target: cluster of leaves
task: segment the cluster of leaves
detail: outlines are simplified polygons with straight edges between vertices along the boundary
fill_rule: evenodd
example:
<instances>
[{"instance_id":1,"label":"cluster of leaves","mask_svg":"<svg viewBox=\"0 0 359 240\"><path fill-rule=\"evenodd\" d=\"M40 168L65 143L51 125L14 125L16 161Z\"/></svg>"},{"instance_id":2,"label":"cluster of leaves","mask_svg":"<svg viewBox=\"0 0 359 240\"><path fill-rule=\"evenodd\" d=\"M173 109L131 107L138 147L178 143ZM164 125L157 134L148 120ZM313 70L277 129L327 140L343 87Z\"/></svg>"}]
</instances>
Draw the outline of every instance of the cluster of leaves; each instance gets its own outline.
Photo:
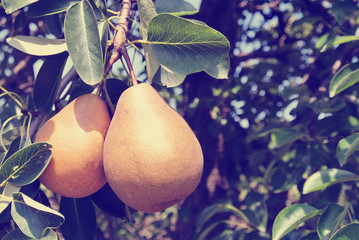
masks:
<instances>
[{"instance_id":1,"label":"cluster of leaves","mask_svg":"<svg viewBox=\"0 0 359 240\"><path fill-rule=\"evenodd\" d=\"M96 210L104 211L117 218L130 219L129 209L116 197L108 185L89 197L77 199L73 199L57 196L41 186L38 178L45 169L51 158L51 146L46 143L32 143L32 139L43 122L61 109L63 105L82 94L95 91L100 92L111 108L128 85L125 81L115 78L106 71L112 54L116 50L116 34L122 26L115 24L121 19L119 2L83 0L72 1L23 0L19 1L3 0L2 4L7 14L19 13L15 19L25 25L27 19L43 19L50 33L43 36L16 35L7 37L6 41L10 46L26 54L43 58L43 63L37 75L32 94L20 96L1 87L3 92L0 96L7 104L2 103L1 132L2 161L0 171L1 186L0 205L0 217L3 228L2 239L58 239L54 229L60 228L63 236L67 239L94 239L96 227ZM229 63L228 55L229 49L228 40L219 32L201 22L180 17L184 14L193 14L197 12L192 5L184 1L171 2L157 1L155 6L150 0L137 0L138 24L133 24L125 47L133 47L146 59L147 81L170 87L181 85L186 76L192 73L203 71L215 78L227 78ZM71 64L72 70L66 69L67 64ZM126 73L126 64L122 66Z\"/></svg>"},{"instance_id":2,"label":"cluster of leaves","mask_svg":"<svg viewBox=\"0 0 359 240\"><path fill-rule=\"evenodd\" d=\"M228 159L238 159L235 165L238 169L232 178L228 173L231 192L222 199L203 210L198 216L196 232L199 240L215 236L215 239L357 239L359 230L358 217L358 155L358 126L357 76L358 66L356 52L358 48L356 32L358 27L358 4L351 1L282 1L276 8L259 11L263 5L258 1L254 1L252 10L250 4L246 4L247 17L243 17L247 47L251 47L251 43L261 41L261 47L246 54L239 54L237 58L247 63L241 66L237 82L226 89L218 89L219 96L227 95L226 100L231 102L232 116L242 127L242 132L247 134L244 141L235 140L235 144L246 149L234 151L231 146L225 145L227 151L231 151ZM225 129L231 129L236 125L229 121L223 122L221 109L216 109L216 119L223 124L220 130L229 141L235 139L235 135ZM254 17L263 16L267 25L258 27L250 25ZM276 21L272 28L268 27L270 21ZM282 46L276 39L284 39ZM238 45L245 44L239 40Z\"/></svg>"}]
</instances>

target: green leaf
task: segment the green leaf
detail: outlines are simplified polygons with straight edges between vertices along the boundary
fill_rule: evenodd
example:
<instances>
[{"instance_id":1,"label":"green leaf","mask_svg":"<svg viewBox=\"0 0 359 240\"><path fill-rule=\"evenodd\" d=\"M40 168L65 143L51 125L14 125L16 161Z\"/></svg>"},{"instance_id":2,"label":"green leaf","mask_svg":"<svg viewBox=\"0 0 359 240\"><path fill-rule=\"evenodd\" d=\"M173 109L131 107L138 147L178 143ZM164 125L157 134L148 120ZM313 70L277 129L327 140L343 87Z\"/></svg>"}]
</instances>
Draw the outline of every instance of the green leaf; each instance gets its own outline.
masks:
<instances>
[{"instance_id":1,"label":"green leaf","mask_svg":"<svg viewBox=\"0 0 359 240\"><path fill-rule=\"evenodd\" d=\"M18 35L16 36L7 38L6 41L9 45L17 49L18 50L31 55L41 56L45 56L54 55L60 53L61 53L67 50L67 47L64 39L51 39L40 37Z\"/></svg>"},{"instance_id":2,"label":"green leaf","mask_svg":"<svg viewBox=\"0 0 359 240\"><path fill-rule=\"evenodd\" d=\"M29 5L38 1L39 0L2 0L1 2L5 10L6 14L10 14L15 11L19 9Z\"/></svg>"},{"instance_id":3,"label":"green leaf","mask_svg":"<svg viewBox=\"0 0 359 240\"><path fill-rule=\"evenodd\" d=\"M295 127L286 127L282 128L279 128L272 132L271 136L271 140L269 144L269 148L271 149L278 148L285 145L293 142L303 137L307 134L306 130L299 129Z\"/></svg>"},{"instance_id":4,"label":"green leaf","mask_svg":"<svg viewBox=\"0 0 359 240\"><path fill-rule=\"evenodd\" d=\"M117 218L128 218L128 216L126 216L126 206L117 196L107 182L104 187L103 187L95 193L90 196L92 201L96 204L96 206L103 210L109 214Z\"/></svg>"},{"instance_id":5,"label":"green leaf","mask_svg":"<svg viewBox=\"0 0 359 240\"><path fill-rule=\"evenodd\" d=\"M157 15L154 5L152 1L153 0L137 0L138 10L139 8L139 13L141 21L141 33L143 40L147 40L148 29L148 25L150 21L153 17ZM151 46L144 44L143 46L144 50L146 65L146 69L149 81L152 82L153 79L155 75L160 67L160 65L157 59L152 50Z\"/></svg>"},{"instance_id":6,"label":"green leaf","mask_svg":"<svg viewBox=\"0 0 359 240\"><path fill-rule=\"evenodd\" d=\"M164 66L160 66L157 71L153 78L153 81L160 85L168 87L174 87L180 85L185 79L186 75L180 74L175 73L170 70L165 68Z\"/></svg>"},{"instance_id":7,"label":"green leaf","mask_svg":"<svg viewBox=\"0 0 359 240\"><path fill-rule=\"evenodd\" d=\"M352 223L343 227L336 232L330 239L331 240L350 240L359 239L359 224L357 223Z\"/></svg>"},{"instance_id":8,"label":"green leaf","mask_svg":"<svg viewBox=\"0 0 359 240\"><path fill-rule=\"evenodd\" d=\"M45 115L51 111L53 106L63 71L68 55L67 53L63 53L55 56L51 56L46 58L38 73L36 79L33 93L34 103L39 112Z\"/></svg>"},{"instance_id":9,"label":"green leaf","mask_svg":"<svg viewBox=\"0 0 359 240\"><path fill-rule=\"evenodd\" d=\"M350 1L335 1L334 0L333 5L329 10L329 14L330 13L334 16L336 20L339 24L340 25L342 24L350 18L354 16L358 10L356 4Z\"/></svg>"},{"instance_id":10,"label":"green leaf","mask_svg":"<svg viewBox=\"0 0 359 240\"><path fill-rule=\"evenodd\" d=\"M62 197L60 204L60 211L64 216L66 220L60 228L63 235L66 240L83 240L94 239L95 232L96 228L96 215L93 203L89 197L83 198L70 198Z\"/></svg>"},{"instance_id":11,"label":"green leaf","mask_svg":"<svg viewBox=\"0 0 359 240\"><path fill-rule=\"evenodd\" d=\"M84 82L90 85L97 85L102 79L104 71L102 51L96 17L90 3L86 0L83 1L74 5L69 9L65 18L64 29L65 37L68 49L71 59L78 74Z\"/></svg>"},{"instance_id":12,"label":"green leaf","mask_svg":"<svg viewBox=\"0 0 359 240\"><path fill-rule=\"evenodd\" d=\"M335 169L326 169L328 170L323 170L315 173L310 176L306 181L304 184L303 189L303 194L308 194L308 193L324 189L334 184L339 183L350 181L355 181L359 180L359 176L345 170Z\"/></svg>"},{"instance_id":13,"label":"green leaf","mask_svg":"<svg viewBox=\"0 0 359 240\"><path fill-rule=\"evenodd\" d=\"M24 139L20 136L14 139L9 147L7 152L6 153L6 154L2 160L0 165L2 165L9 157L15 153L20 150L23 143L23 141Z\"/></svg>"},{"instance_id":14,"label":"green leaf","mask_svg":"<svg viewBox=\"0 0 359 240\"><path fill-rule=\"evenodd\" d=\"M148 34L147 41L143 41L144 44L150 45L157 59L161 65L178 74L186 75L205 70L220 63L224 59L228 56L229 48L229 42L221 33L211 28L177 16L169 14L159 14L152 18L148 25Z\"/></svg>"},{"instance_id":15,"label":"green leaf","mask_svg":"<svg viewBox=\"0 0 359 240\"><path fill-rule=\"evenodd\" d=\"M207 221L213 216L218 213L225 212L231 212L235 214L246 222L250 223L249 222L248 218L246 216L242 211L235 207L230 204L226 204L218 203L219 204L214 204L204 209L198 216L196 222L196 232L199 233Z\"/></svg>"},{"instance_id":16,"label":"green leaf","mask_svg":"<svg viewBox=\"0 0 359 240\"><path fill-rule=\"evenodd\" d=\"M11 214L15 222L24 234L30 237L38 239L42 237L46 230L50 228L58 228L64 221L64 216L58 212L44 205L39 203L25 195L21 193L14 193L13 198L11 210Z\"/></svg>"},{"instance_id":17,"label":"green leaf","mask_svg":"<svg viewBox=\"0 0 359 240\"><path fill-rule=\"evenodd\" d=\"M77 3L81 2L81 0L58 0L54 1L44 0L39 0L39 1L29 6L29 8L26 14L30 17L40 17L49 15L56 14L66 11L72 6Z\"/></svg>"},{"instance_id":18,"label":"green leaf","mask_svg":"<svg viewBox=\"0 0 359 240\"><path fill-rule=\"evenodd\" d=\"M359 62L355 62L357 63L351 63L346 65L337 72L332 79L330 83L329 90L329 96L332 97L336 96L336 95L350 87L359 81Z\"/></svg>"},{"instance_id":19,"label":"green leaf","mask_svg":"<svg viewBox=\"0 0 359 240\"><path fill-rule=\"evenodd\" d=\"M355 151L359 150L359 133L357 133L350 136L340 140L337 146L337 150L336 154L340 165L342 166L346 163L348 159Z\"/></svg>"},{"instance_id":20,"label":"green leaf","mask_svg":"<svg viewBox=\"0 0 359 240\"><path fill-rule=\"evenodd\" d=\"M29 237L22 232L19 228L17 228L11 231L7 234L0 240L15 240L13 239L20 240L35 240L34 238ZM43 236L39 239L36 240L57 240L58 239L57 235L52 229L48 229Z\"/></svg>"},{"instance_id":21,"label":"green leaf","mask_svg":"<svg viewBox=\"0 0 359 240\"><path fill-rule=\"evenodd\" d=\"M197 13L199 11L192 4L183 0L170 0L172 1L164 0L157 0L155 3L156 11L159 13L170 13L174 14L178 16L187 15L192 15Z\"/></svg>"},{"instance_id":22,"label":"green leaf","mask_svg":"<svg viewBox=\"0 0 359 240\"><path fill-rule=\"evenodd\" d=\"M19 187L15 185L10 183L6 183L6 184L1 195L0 196L0 213L2 213L8 206L11 203L13 194L15 192L19 192L19 191L21 187Z\"/></svg>"},{"instance_id":23,"label":"green leaf","mask_svg":"<svg viewBox=\"0 0 359 240\"><path fill-rule=\"evenodd\" d=\"M18 186L23 186L29 184L37 179L41 174L44 170L48 164L51 158L51 145L44 143L35 143L20 150L8 158L5 162L0 169L0 178L2 183L6 182L10 182Z\"/></svg>"},{"instance_id":24,"label":"green leaf","mask_svg":"<svg viewBox=\"0 0 359 240\"><path fill-rule=\"evenodd\" d=\"M106 1L104 0L89 0L90 3L93 9L98 20L106 20L107 16L107 10Z\"/></svg>"},{"instance_id":25,"label":"green leaf","mask_svg":"<svg viewBox=\"0 0 359 240\"><path fill-rule=\"evenodd\" d=\"M334 39L327 41L329 42L325 44L321 50L321 52L323 52L332 47L336 45L337 45L350 42L359 40L359 36L341 36Z\"/></svg>"},{"instance_id":26,"label":"green leaf","mask_svg":"<svg viewBox=\"0 0 359 240\"><path fill-rule=\"evenodd\" d=\"M103 56L103 61L105 61L107 51L109 35L109 23L106 21L102 21L98 22L98 28L100 36L100 39Z\"/></svg>"},{"instance_id":27,"label":"green leaf","mask_svg":"<svg viewBox=\"0 0 359 240\"><path fill-rule=\"evenodd\" d=\"M214 66L210 67L205 70L206 73L212 77L218 79L228 79L228 74L230 66L230 61L228 56L227 58L226 58L218 64Z\"/></svg>"},{"instance_id":28,"label":"green leaf","mask_svg":"<svg viewBox=\"0 0 359 240\"><path fill-rule=\"evenodd\" d=\"M319 236L321 240L328 240L331 235L332 235L334 229L334 231L336 231L336 227L341 214L344 210L344 208L336 204L332 203L328 205L328 206L321 216L320 216L317 227L318 231L317 231Z\"/></svg>"},{"instance_id":29,"label":"green leaf","mask_svg":"<svg viewBox=\"0 0 359 240\"><path fill-rule=\"evenodd\" d=\"M272 238L274 240L279 240L297 227L304 222L320 213L321 211L311 206L304 204L295 204L284 209L278 214L275 220L273 225Z\"/></svg>"}]
</instances>

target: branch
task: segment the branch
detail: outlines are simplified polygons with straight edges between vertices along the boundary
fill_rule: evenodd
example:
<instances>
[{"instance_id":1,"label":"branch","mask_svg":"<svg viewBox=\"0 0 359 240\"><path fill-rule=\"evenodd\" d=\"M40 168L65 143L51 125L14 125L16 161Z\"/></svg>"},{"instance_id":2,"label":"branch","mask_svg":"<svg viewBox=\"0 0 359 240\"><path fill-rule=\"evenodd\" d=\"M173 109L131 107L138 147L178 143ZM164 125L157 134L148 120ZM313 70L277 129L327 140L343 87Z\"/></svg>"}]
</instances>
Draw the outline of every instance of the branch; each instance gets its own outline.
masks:
<instances>
[{"instance_id":1,"label":"branch","mask_svg":"<svg viewBox=\"0 0 359 240\"><path fill-rule=\"evenodd\" d=\"M122 8L120 12L119 20L116 26L116 28L112 42L113 48L113 52L106 67L104 74L104 78L108 74L114 63L122 56L124 56L127 65L130 72L130 76L134 86L138 83L137 82L132 66L131 62L129 59L125 45L127 37L127 34L129 30L128 25L128 19L132 5L131 0L123 0L123 4Z\"/></svg>"}]
</instances>

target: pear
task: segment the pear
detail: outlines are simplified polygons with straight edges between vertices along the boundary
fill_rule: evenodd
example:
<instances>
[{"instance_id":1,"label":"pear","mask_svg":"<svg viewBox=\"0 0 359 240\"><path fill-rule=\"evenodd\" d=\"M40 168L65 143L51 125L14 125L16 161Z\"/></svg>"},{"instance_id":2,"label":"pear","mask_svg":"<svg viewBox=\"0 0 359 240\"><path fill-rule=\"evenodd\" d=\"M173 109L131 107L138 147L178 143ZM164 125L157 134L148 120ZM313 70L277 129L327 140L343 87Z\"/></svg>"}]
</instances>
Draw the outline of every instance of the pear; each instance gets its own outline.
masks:
<instances>
[{"instance_id":1,"label":"pear","mask_svg":"<svg viewBox=\"0 0 359 240\"><path fill-rule=\"evenodd\" d=\"M63 196L75 198L79 198L91 195L105 185L106 181L103 166L103 152L104 140L111 120L108 111L106 103L97 95L89 94L78 97L66 106L59 112L42 125L36 136L35 142L46 142L52 145L52 158L49 164L39 179L41 183L54 192Z\"/></svg>"},{"instance_id":2,"label":"pear","mask_svg":"<svg viewBox=\"0 0 359 240\"><path fill-rule=\"evenodd\" d=\"M203 170L203 155L201 147L196 137L187 123L174 109L170 107L151 85L143 83L129 88L123 92L118 101L114 115L111 121L104 145L104 167L107 180L110 186L118 197L129 206L139 211L150 213L157 212L167 208L184 199L195 190L200 181Z\"/></svg>"}]
</instances>

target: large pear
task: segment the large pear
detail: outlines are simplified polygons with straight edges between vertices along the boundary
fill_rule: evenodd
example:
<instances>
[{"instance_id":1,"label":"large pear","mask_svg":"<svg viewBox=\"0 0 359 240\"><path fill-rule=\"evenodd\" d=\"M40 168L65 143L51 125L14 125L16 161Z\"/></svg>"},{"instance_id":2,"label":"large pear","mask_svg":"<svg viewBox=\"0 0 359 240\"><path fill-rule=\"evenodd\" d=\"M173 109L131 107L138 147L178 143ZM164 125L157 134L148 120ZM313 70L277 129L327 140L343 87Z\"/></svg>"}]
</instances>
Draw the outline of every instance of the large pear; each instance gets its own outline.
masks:
<instances>
[{"instance_id":1,"label":"large pear","mask_svg":"<svg viewBox=\"0 0 359 240\"><path fill-rule=\"evenodd\" d=\"M88 196L98 190L105 185L106 180L103 168L103 151L104 141L110 122L110 118L107 107L104 101L96 95L89 94L78 97L66 106L58 113L46 122L39 130L35 140L37 142L47 142L52 145L52 158L49 164L43 173L39 178L42 184L54 192L67 197L78 198Z\"/></svg>"},{"instance_id":2,"label":"large pear","mask_svg":"<svg viewBox=\"0 0 359 240\"><path fill-rule=\"evenodd\" d=\"M137 210L149 213L157 212L175 204L185 198L195 190L201 178L203 169L203 154L200 144L189 126L183 118L172 108L167 104L152 86L143 83L129 88L120 97L105 140L104 151L104 168L108 183L120 199L129 206Z\"/></svg>"}]
</instances>

